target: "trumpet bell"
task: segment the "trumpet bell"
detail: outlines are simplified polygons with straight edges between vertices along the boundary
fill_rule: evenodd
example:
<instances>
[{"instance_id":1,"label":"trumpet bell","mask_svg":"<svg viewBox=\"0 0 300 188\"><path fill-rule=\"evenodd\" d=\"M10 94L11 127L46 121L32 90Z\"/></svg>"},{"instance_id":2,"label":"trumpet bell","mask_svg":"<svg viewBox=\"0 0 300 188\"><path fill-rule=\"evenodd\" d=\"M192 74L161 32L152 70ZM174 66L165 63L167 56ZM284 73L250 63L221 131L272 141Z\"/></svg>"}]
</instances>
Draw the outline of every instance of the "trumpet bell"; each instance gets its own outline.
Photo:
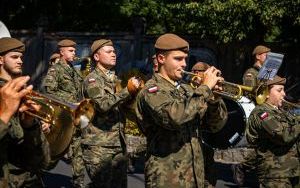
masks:
<instances>
[{"instance_id":1,"label":"trumpet bell","mask_svg":"<svg viewBox=\"0 0 300 188\"><path fill-rule=\"evenodd\" d=\"M45 135L49 144L51 155L51 160L56 160L63 156L66 152L71 142L76 126L80 126L81 120L86 119L88 124L93 118L95 112L94 109L94 103L89 99L82 100L80 103L67 103L59 100L53 97L48 95L44 95L33 91L33 92L26 96L24 98L34 101L42 107L39 111L35 112L26 111L26 113L43 121L47 123L51 124L50 131L49 133Z\"/></svg>"},{"instance_id":2,"label":"trumpet bell","mask_svg":"<svg viewBox=\"0 0 300 188\"><path fill-rule=\"evenodd\" d=\"M94 114L94 104L90 99L86 99L77 104L71 104L68 106L65 105L61 106L56 106L55 109L54 120L54 124L52 124L50 132L46 136L49 143L51 154L51 159L55 160L60 158L66 153L69 146L71 142L76 126L80 126L80 120L82 116L86 117L90 122L93 118Z\"/></svg>"},{"instance_id":3,"label":"trumpet bell","mask_svg":"<svg viewBox=\"0 0 300 188\"><path fill-rule=\"evenodd\" d=\"M268 89L266 85L262 84L263 85L259 85L255 90L255 99L257 104L261 104L265 102L267 98L268 93L269 95Z\"/></svg>"}]
</instances>

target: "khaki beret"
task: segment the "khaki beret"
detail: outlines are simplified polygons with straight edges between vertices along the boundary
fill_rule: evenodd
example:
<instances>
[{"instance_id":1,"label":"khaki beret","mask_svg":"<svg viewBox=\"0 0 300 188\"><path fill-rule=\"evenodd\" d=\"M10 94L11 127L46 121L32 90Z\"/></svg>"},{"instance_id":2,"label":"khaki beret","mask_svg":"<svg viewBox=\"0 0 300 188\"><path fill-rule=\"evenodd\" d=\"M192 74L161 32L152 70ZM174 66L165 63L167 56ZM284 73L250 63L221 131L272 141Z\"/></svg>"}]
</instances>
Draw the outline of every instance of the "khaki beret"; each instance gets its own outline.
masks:
<instances>
[{"instance_id":1,"label":"khaki beret","mask_svg":"<svg viewBox=\"0 0 300 188\"><path fill-rule=\"evenodd\" d=\"M176 35L171 33L167 33L167 34L162 35L156 40L155 47L156 49L168 51L173 50L182 50L186 52L188 52L189 48L189 43L183 39Z\"/></svg>"},{"instance_id":2,"label":"khaki beret","mask_svg":"<svg viewBox=\"0 0 300 188\"><path fill-rule=\"evenodd\" d=\"M111 40L107 39L102 39L98 40L95 40L92 45L91 47L91 51L93 55L98 49L100 49L101 47L108 46L113 46L113 42Z\"/></svg>"},{"instance_id":3,"label":"khaki beret","mask_svg":"<svg viewBox=\"0 0 300 188\"><path fill-rule=\"evenodd\" d=\"M197 62L192 68L191 70L194 71L206 71L210 66L207 64L203 62Z\"/></svg>"},{"instance_id":4,"label":"khaki beret","mask_svg":"<svg viewBox=\"0 0 300 188\"><path fill-rule=\"evenodd\" d=\"M257 55L264 53L270 52L271 50L271 49L267 47L262 45L259 45L255 47L252 53L252 55L256 55L259 54Z\"/></svg>"},{"instance_id":5,"label":"khaki beret","mask_svg":"<svg viewBox=\"0 0 300 188\"><path fill-rule=\"evenodd\" d=\"M61 47L75 47L76 46L76 42L72 41L74 40L65 39L60 41L59 41L57 45L58 45L59 49Z\"/></svg>"},{"instance_id":6,"label":"khaki beret","mask_svg":"<svg viewBox=\"0 0 300 188\"><path fill-rule=\"evenodd\" d=\"M53 53L50 57L50 61L52 61L60 57L60 54L56 53Z\"/></svg>"},{"instance_id":7,"label":"khaki beret","mask_svg":"<svg viewBox=\"0 0 300 188\"><path fill-rule=\"evenodd\" d=\"M266 82L267 86L274 85L285 85L286 81L286 79L284 78L282 78L276 75L273 79L274 80L269 80Z\"/></svg>"},{"instance_id":8,"label":"khaki beret","mask_svg":"<svg viewBox=\"0 0 300 188\"><path fill-rule=\"evenodd\" d=\"M14 38L6 37L4 37L0 39L0 54L4 54L10 52L10 51L14 51L23 53L25 51L25 47L24 43L23 43L20 41Z\"/></svg>"}]
</instances>

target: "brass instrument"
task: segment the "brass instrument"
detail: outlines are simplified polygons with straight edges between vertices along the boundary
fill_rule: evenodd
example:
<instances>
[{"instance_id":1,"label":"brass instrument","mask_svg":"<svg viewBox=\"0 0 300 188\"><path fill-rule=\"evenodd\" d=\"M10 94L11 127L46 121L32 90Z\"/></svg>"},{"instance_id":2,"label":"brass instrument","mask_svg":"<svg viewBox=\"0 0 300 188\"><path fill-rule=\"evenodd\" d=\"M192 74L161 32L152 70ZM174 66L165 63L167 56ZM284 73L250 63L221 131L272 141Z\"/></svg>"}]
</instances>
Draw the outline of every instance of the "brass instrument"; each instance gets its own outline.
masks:
<instances>
[{"instance_id":1,"label":"brass instrument","mask_svg":"<svg viewBox=\"0 0 300 188\"><path fill-rule=\"evenodd\" d=\"M25 96L25 99L34 101L36 103L41 106L41 110L33 112L29 111L24 112L43 121L47 123L51 124L51 129L49 133L45 135L49 143L51 154L51 159L55 160L61 158L67 150L71 142L72 137L76 126L80 126L80 123L85 120L88 121L84 123L90 122L94 115L94 106L91 100L89 99L82 100L80 103L67 103L59 100L47 95L44 95L34 91L31 92L31 93Z\"/></svg>"},{"instance_id":2,"label":"brass instrument","mask_svg":"<svg viewBox=\"0 0 300 188\"><path fill-rule=\"evenodd\" d=\"M228 98L232 100L240 100L245 93L243 92L245 92L249 95L251 95L251 98L254 97L256 101L257 104L262 104L266 99L268 92L268 91L267 87L263 84L260 85L256 87L253 87L241 85L225 81L223 81L219 84L222 84L223 91L215 90L213 90L213 93L217 94L223 97ZM191 87L195 88L198 86L194 83L199 79L201 83L203 79L203 75L199 75L191 72L185 71L183 71L183 74L191 75L192 76L191 81L190 83Z\"/></svg>"},{"instance_id":3,"label":"brass instrument","mask_svg":"<svg viewBox=\"0 0 300 188\"><path fill-rule=\"evenodd\" d=\"M287 108L288 109L295 108L299 108L300 110L300 105L295 103L290 102L284 99L282 101L283 106Z\"/></svg>"},{"instance_id":4,"label":"brass instrument","mask_svg":"<svg viewBox=\"0 0 300 188\"><path fill-rule=\"evenodd\" d=\"M76 57L75 56L74 61L80 61L81 65L81 72L83 76L84 77L85 77L90 73L91 73L93 68L92 67L92 61L90 57Z\"/></svg>"}]
</instances>

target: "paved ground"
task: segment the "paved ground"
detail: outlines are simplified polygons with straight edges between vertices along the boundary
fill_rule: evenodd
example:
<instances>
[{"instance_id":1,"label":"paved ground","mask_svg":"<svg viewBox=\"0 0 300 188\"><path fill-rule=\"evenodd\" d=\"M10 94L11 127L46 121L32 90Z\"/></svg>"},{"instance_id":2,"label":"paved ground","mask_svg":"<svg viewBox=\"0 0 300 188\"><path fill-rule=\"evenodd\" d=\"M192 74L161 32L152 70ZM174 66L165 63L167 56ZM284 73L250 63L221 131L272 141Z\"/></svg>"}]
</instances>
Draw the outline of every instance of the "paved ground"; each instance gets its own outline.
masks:
<instances>
[{"instance_id":1,"label":"paved ground","mask_svg":"<svg viewBox=\"0 0 300 188\"><path fill-rule=\"evenodd\" d=\"M71 188L71 166L62 161L60 161L56 167L50 171L46 173L44 177L44 181L47 187L50 188ZM219 172L218 179L216 187L219 188L227 187L228 188L237 188L238 186L233 182L231 169L229 164L217 163L217 165ZM136 164L136 172L131 174L128 174L128 188L143 188L144 186L144 176L143 172L142 165L143 164L140 163ZM248 182L246 186L244 187L249 187L253 188L258 187L256 182L250 177L251 178L247 178ZM86 176L85 182L86 184L90 182L89 178Z\"/></svg>"},{"instance_id":2,"label":"paved ground","mask_svg":"<svg viewBox=\"0 0 300 188\"><path fill-rule=\"evenodd\" d=\"M50 171L45 173L44 180L44 182L47 188L71 188L71 166L63 161L59 161L58 165L53 169ZM141 171L132 174L128 174L128 188L143 188L144 186L144 176L142 172ZM85 181L87 185L90 181L90 180L86 174Z\"/></svg>"}]
</instances>

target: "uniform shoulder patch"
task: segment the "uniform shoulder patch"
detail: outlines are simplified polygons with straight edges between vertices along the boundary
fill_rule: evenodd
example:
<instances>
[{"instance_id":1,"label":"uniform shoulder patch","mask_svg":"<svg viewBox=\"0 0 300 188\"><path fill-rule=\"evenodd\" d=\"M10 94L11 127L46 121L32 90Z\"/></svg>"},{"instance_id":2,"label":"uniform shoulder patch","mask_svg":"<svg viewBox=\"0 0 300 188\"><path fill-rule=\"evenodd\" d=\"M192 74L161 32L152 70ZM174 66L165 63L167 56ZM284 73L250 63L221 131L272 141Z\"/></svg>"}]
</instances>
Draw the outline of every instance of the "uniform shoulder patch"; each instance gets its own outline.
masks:
<instances>
[{"instance_id":1,"label":"uniform shoulder patch","mask_svg":"<svg viewBox=\"0 0 300 188\"><path fill-rule=\"evenodd\" d=\"M147 89L149 93L155 93L159 90L158 86L153 86Z\"/></svg>"},{"instance_id":2,"label":"uniform shoulder patch","mask_svg":"<svg viewBox=\"0 0 300 188\"><path fill-rule=\"evenodd\" d=\"M249 78L250 76L252 79L253 75L251 73L247 73L246 76L247 77Z\"/></svg>"},{"instance_id":3,"label":"uniform shoulder patch","mask_svg":"<svg viewBox=\"0 0 300 188\"><path fill-rule=\"evenodd\" d=\"M260 114L260 119L262 120L266 119L269 115L267 112L264 112Z\"/></svg>"},{"instance_id":4,"label":"uniform shoulder patch","mask_svg":"<svg viewBox=\"0 0 300 188\"><path fill-rule=\"evenodd\" d=\"M96 79L92 78L89 78L88 81L88 83L92 83L96 82Z\"/></svg>"}]
</instances>

